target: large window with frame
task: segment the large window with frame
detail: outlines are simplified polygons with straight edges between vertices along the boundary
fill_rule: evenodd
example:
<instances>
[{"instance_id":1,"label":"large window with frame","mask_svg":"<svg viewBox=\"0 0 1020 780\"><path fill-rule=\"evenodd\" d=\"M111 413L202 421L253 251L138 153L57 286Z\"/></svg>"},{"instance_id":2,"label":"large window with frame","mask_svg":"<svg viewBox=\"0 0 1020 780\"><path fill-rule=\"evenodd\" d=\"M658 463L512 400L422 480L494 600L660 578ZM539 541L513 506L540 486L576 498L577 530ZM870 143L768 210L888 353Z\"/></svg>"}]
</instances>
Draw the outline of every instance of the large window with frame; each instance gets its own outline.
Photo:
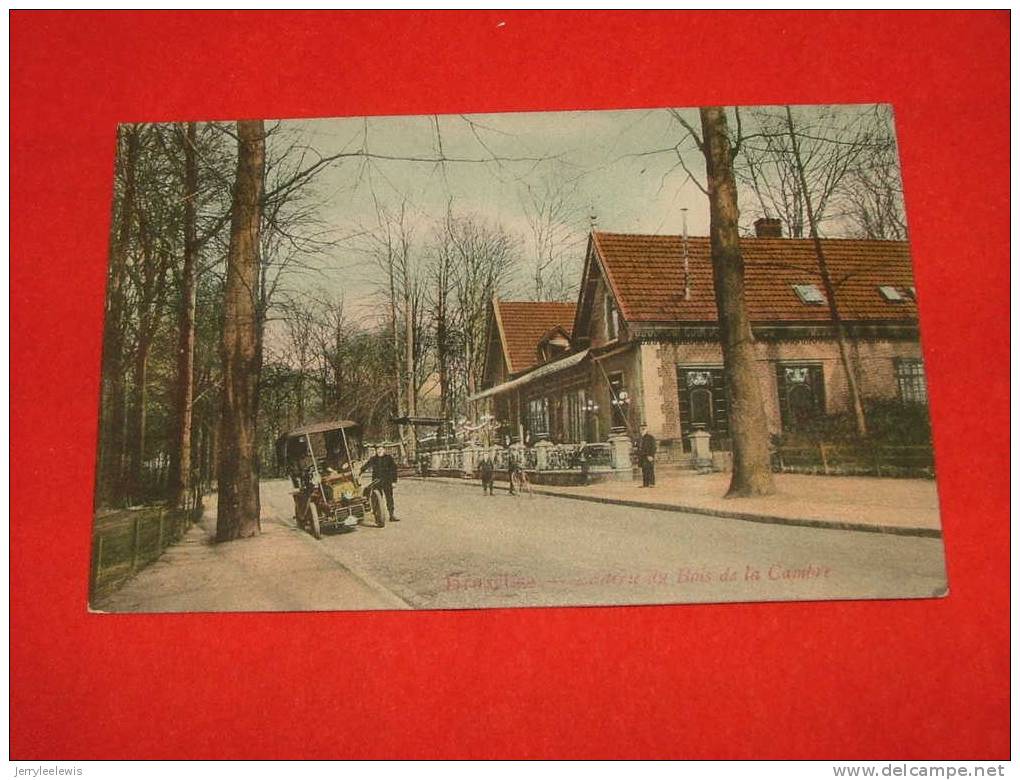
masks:
<instances>
[{"instance_id":1,"label":"large window with frame","mask_svg":"<svg viewBox=\"0 0 1020 780\"><path fill-rule=\"evenodd\" d=\"M926 381L922 360L914 358L897 358L894 360L896 376L900 399L907 403L927 403L927 396Z\"/></svg>"},{"instance_id":2,"label":"large window with frame","mask_svg":"<svg viewBox=\"0 0 1020 780\"><path fill-rule=\"evenodd\" d=\"M678 394L682 438L685 449L690 447L688 436L693 430L705 430L712 434L714 446L725 447L729 437L729 405L728 390L724 371L721 367L707 366L677 366Z\"/></svg>"},{"instance_id":3,"label":"large window with frame","mask_svg":"<svg viewBox=\"0 0 1020 780\"><path fill-rule=\"evenodd\" d=\"M530 399L528 402L527 421L527 427L533 441L549 437L549 403L548 398L544 397Z\"/></svg>"},{"instance_id":4,"label":"large window with frame","mask_svg":"<svg viewBox=\"0 0 1020 780\"><path fill-rule=\"evenodd\" d=\"M587 427L586 422L587 412L586 405L587 397L584 389L579 389L565 394L563 400L563 407L564 441L568 443L578 443L587 439Z\"/></svg>"},{"instance_id":5,"label":"large window with frame","mask_svg":"<svg viewBox=\"0 0 1020 780\"><path fill-rule=\"evenodd\" d=\"M777 364L777 385L783 430L792 431L802 428L812 421L824 415L826 409L822 366L814 364Z\"/></svg>"}]
</instances>

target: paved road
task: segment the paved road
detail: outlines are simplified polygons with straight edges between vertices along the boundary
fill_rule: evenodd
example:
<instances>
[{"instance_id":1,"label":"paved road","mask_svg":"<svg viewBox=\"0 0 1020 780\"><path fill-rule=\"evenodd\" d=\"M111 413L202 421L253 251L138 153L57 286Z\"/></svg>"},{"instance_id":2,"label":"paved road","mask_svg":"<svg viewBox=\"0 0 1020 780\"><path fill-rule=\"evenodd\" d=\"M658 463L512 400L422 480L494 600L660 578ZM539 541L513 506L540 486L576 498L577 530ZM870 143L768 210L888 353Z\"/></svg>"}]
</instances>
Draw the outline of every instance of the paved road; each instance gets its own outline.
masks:
<instances>
[{"instance_id":1,"label":"paved road","mask_svg":"<svg viewBox=\"0 0 1020 780\"><path fill-rule=\"evenodd\" d=\"M511 497L504 493L485 498L476 485L453 485L409 479L400 481L396 490L398 522L379 529L363 526L350 533L325 536L316 550L381 593L391 593L413 608L461 608L560 605L633 604L847 598L927 597L946 592L942 540L869 533L792 527L591 503L549 496ZM275 524L292 525L289 484L285 482L263 483L263 504Z\"/></svg>"}]
</instances>

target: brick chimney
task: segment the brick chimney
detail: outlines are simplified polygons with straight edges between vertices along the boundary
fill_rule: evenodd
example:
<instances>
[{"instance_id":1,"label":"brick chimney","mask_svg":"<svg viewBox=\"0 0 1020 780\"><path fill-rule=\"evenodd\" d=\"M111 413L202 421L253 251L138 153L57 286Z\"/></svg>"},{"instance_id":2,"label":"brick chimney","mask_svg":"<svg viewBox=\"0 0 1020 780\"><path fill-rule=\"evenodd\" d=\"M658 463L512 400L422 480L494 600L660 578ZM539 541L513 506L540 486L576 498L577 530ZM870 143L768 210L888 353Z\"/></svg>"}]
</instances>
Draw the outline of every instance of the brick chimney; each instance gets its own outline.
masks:
<instances>
[{"instance_id":1,"label":"brick chimney","mask_svg":"<svg viewBox=\"0 0 1020 780\"><path fill-rule=\"evenodd\" d=\"M757 238L781 238L783 237L781 220L777 218L762 217L753 222Z\"/></svg>"}]
</instances>

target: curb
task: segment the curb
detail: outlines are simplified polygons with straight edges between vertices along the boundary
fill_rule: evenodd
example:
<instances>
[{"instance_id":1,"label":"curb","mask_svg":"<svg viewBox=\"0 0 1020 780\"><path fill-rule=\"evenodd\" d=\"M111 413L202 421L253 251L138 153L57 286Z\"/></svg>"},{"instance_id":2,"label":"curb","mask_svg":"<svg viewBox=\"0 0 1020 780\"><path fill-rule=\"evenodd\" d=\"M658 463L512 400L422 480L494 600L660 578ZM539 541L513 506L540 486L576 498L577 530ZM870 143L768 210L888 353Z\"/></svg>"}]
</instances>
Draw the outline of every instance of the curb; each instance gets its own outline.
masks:
<instances>
[{"instance_id":1,"label":"curb","mask_svg":"<svg viewBox=\"0 0 1020 780\"><path fill-rule=\"evenodd\" d=\"M285 529L295 531L304 538L305 543L330 560L340 569L383 601L387 603L387 607L374 608L374 611L399 611L414 610L418 608L398 594L388 588L369 574L351 569L346 563L338 560L324 551L320 540L316 540L308 533L284 522L280 523Z\"/></svg>"},{"instance_id":2,"label":"curb","mask_svg":"<svg viewBox=\"0 0 1020 780\"><path fill-rule=\"evenodd\" d=\"M942 539L942 531L930 528L861 523L805 518L795 518L681 505L565 493L545 489L532 485L533 494L597 503L690 514L696 514L758 523L805 527L827 530L837 530ZM469 482L446 477L407 477L416 481L425 482L442 480L446 484L455 484L469 487Z\"/></svg>"}]
</instances>

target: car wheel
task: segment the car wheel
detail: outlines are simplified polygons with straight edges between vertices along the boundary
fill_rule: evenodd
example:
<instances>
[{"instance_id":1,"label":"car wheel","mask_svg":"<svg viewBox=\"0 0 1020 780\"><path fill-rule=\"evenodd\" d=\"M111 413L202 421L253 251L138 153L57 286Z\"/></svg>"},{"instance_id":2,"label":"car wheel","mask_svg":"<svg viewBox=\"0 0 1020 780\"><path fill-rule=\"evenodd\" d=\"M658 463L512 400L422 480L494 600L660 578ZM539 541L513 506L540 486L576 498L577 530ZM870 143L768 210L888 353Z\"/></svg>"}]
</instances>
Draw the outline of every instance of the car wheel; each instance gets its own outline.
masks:
<instances>
[{"instance_id":1,"label":"car wheel","mask_svg":"<svg viewBox=\"0 0 1020 780\"><path fill-rule=\"evenodd\" d=\"M315 539L321 539L321 534L319 514L317 507L313 501L309 501L310 532Z\"/></svg>"},{"instance_id":2,"label":"car wheel","mask_svg":"<svg viewBox=\"0 0 1020 780\"><path fill-rule=\"evenodd\" d=\"M383 493L378 490L373 490L370 497L371 507L375 520L376 526L381 528L385 526L388 519L388 510Z\"/></svg>"}]
</instances>

